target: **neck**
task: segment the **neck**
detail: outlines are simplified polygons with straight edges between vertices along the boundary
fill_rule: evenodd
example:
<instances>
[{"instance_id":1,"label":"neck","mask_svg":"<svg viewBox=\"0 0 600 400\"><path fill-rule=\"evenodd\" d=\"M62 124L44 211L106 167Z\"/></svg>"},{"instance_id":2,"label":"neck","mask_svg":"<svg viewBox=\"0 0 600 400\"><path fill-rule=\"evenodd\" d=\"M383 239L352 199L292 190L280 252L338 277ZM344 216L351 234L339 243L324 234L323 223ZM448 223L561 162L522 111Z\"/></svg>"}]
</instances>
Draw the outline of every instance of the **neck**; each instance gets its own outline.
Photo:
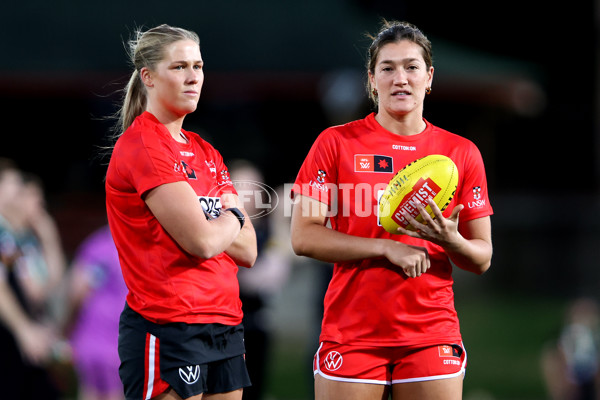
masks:
<instances>
[{"instance_id":1,"label":"neck","mask_svg":"<svg viewBox=\"0 0 600 400\"><path fill-rule=\"evenodd\" d=\"M424 131L426 127L426 124L421 113L412 113L401 115L391 115L379 109L375 119L382 127L391 132L403 136L410 136L418 134Z\"/></svg>"},{"instance_id":2,"label":"neck","mask_svg":"<svg viewBox=\"0 0 600 400\"><path fill-rule=\"evenodd\" d=\"M155 116L158 120L161 123L165 126L170 133L174 140L184 143L187 141L182 137L181 132L182 126L185 115L181 116L176 116L166 111L159 111L149 106L146 110Z\"/></svg>"}]
</instances>

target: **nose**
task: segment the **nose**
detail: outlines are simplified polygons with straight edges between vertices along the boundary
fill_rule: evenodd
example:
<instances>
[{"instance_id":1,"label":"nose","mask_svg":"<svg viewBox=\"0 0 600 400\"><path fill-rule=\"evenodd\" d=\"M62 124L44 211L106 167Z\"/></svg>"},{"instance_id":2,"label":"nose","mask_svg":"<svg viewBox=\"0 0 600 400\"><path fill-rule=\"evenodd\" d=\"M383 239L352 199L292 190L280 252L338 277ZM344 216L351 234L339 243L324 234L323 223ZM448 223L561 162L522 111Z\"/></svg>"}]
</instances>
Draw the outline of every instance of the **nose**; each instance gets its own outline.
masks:
<instances>
[{"instance_id":1,"label":"nose","mask_svg":"<svg viewBox=\"0 0 600 400\"><path fill-rule=\"evenodd\" d=\"M187 82L191 84L194 84L199 82L203 75L203 70L196 70L192 68L192 69L188 70L190 71L187 75Z\"/></svg>"},{"instance_id":2,"label":"nose","mask_svg":"<svg viewBox=\"0 0 600 400\"><path fill-rule=\"evenodd\" d=\"M407 76L406 72L402 69L398 69L396 75L395 73L393 83L396 85L402 86L407 84L408 82Z\"/></svg>"}]
</instances>

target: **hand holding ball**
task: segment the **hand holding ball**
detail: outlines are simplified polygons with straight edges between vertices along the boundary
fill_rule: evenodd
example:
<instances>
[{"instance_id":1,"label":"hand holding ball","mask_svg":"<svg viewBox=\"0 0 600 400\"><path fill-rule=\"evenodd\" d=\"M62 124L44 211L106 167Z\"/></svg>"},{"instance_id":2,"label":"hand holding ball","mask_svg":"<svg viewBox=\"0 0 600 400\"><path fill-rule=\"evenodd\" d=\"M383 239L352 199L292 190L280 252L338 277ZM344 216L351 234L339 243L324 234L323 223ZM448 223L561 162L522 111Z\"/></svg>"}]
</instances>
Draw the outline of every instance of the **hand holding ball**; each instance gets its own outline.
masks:
<instances>
[{"instance_id":1,"label":"hand holding ball","mask_svg":"<svg viewBox=\"0 0 600 400\"><path fill-rule=\"evenodd\" d=\"M452 160L446 156L440 155L429 155L414 161L403 168L391 179L379 202L379 213L380 223L386 231L395 234L399 233L396 228L401 227L410 230L414 229L404 215L410 215L419 222L423 223L423 219L417 207L419 204L423 206L432 218L436 218L427 202L432 198L442 212L446 209L456 192L458 181L458 169Z\"/></svg>"}]
</instances>

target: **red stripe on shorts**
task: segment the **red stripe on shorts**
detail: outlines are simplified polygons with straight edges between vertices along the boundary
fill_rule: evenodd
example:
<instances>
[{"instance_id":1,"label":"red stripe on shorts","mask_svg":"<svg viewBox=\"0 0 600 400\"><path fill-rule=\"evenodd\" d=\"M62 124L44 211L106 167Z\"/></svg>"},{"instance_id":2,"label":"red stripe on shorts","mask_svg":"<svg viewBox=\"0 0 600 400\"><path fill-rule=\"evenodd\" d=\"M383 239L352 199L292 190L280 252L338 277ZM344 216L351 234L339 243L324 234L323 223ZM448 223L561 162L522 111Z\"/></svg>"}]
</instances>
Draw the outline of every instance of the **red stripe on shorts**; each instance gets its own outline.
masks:
<instances>
[{"instance_id":1,"label":"red stripe on shorts","mask_svg":"<svg viewBox=\"0 0 600 400\"><path fill-rule=\"evenodd\" d=\"M160 359L159 355L160 343L159 339L147 332L145 345L144 378L144 388L143 399L148 400L164 392L169 386L169 384L161 379L160 374Z\"/></svg>"}]
</instances>

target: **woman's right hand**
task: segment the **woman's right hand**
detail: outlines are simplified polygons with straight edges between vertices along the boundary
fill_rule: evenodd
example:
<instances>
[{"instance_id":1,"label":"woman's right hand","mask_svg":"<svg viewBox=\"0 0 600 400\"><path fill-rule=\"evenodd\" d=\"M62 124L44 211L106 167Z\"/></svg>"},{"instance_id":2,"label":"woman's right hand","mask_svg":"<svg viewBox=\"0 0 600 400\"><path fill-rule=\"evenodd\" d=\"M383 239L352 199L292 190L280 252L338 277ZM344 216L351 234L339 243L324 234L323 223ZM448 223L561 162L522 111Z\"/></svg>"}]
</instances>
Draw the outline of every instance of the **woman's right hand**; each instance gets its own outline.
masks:
<instances>
[{"instance_id":1,"label":"woman's right hand","mask_svg":"<svg viewBox=\"0 0 600 400\"><path fill-rule=\"evenodd\" d=\"M407 276L412 278L419 277L429 269L431 265L429 255L426 248L406 244L392 240L387 240L384 255L391 263L400 267Z\"/></svg>"}]
</instances>

